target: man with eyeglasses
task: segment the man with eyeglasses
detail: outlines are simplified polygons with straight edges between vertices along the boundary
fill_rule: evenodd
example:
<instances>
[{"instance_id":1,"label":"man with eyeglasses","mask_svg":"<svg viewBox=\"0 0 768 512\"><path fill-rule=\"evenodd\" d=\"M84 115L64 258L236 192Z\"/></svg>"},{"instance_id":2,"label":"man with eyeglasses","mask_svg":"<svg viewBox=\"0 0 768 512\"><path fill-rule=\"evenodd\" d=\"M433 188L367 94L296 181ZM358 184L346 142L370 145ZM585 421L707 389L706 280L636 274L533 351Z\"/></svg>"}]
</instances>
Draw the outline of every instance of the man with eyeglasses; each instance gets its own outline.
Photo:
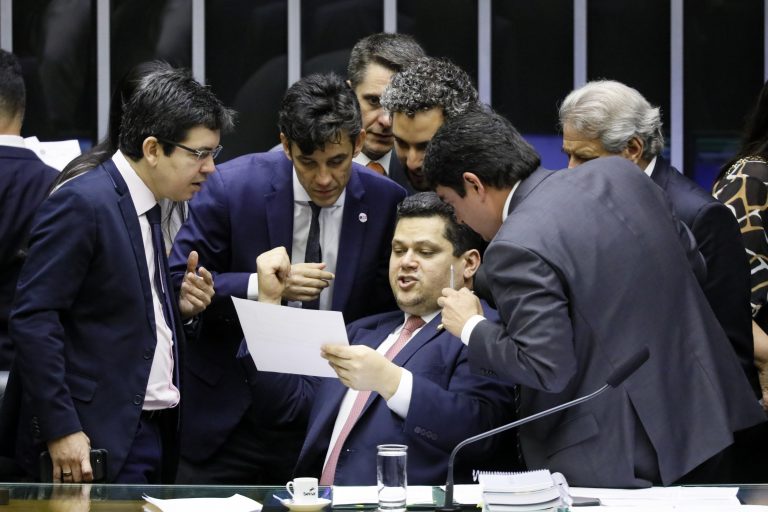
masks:
<instances>
[{"instance_id":1,"label":"man with eyeglasses","mask_svg":"<svg viewBox=\"0 0 768 512\"><path fill-rule=\"evenodd\" d=\"M185 341L181 322L205 310L213 294L212 274L197 265L197 255L191 251L185 259L186 271L177 297L172 288L159 221L159 200L185 201L195 196L214 169L212 157L219 151L220 132L232 126L232 112L186 71L165 66L144 77L125 107L117 153L109 160L59 186L42 204L33 226L28 256L20 277L9 329L18 354L1 417L18 419L15 439L4 439L4 446L14 446L17 463L35 479L51 473L54 482L73 483L94 480L90 449L106 449L106 482L147 484L173 481L177 459L178 406L180 395L178 360ZM47 450L50 460L40 455Z\"/></svg>"},{"instance_id":2,"label":"man with eyeglasses","mask_svg":"<svg viewBox=\"0 0 768 512\"><path fill-rule=\"evenodd\" d=\"M281 400L285 390L296 384L298 376L256 372L251 357L235 358L243 335L230 297L258 299L256 256L283 245L292 259L291 274L281 302L298 307L342 311L346 322L375 313L396 309L387 280L388 259L397 204L405 197L405 190L391 180L352 162L365 138L359 105L352 90L335 74L307 76L290 87L282 100L278 122L283 151L249 154L220 165L203 192L189 204L189 218L176 237L169 263L178 283L186 270L186 254L193 250L200 254L200 263L214 273L216 294L210 308L201 317L200 335L190 347L185 360L185 395L178 483L258 484L282 483L289 479L304 438L307 420L282 421L292 405L289 400Z\"/></svg>"}]
</instances>

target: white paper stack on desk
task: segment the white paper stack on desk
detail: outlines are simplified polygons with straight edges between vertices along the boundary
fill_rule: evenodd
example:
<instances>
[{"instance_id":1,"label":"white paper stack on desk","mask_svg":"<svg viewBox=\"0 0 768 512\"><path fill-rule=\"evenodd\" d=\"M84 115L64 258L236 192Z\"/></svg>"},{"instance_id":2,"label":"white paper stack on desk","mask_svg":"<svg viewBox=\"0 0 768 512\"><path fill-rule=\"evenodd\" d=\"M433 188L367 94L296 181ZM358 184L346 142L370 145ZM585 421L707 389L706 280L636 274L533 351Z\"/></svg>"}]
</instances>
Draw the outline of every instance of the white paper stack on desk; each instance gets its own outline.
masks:
<instances>
[{"instance_id":1,"label":"white paper stack on desk","mask_svg":"<svg viewBox=\"0 0 768 512\"><path fill-rule=\"evenodd\" d=\"M478 472L478 479L482 489L484 512L508 512L557 511L559 507L564 507L570 504L567 485L563 476L558 473L552 474L547 470L514 473L496 472Z\"/></svg>"}]
</instances>

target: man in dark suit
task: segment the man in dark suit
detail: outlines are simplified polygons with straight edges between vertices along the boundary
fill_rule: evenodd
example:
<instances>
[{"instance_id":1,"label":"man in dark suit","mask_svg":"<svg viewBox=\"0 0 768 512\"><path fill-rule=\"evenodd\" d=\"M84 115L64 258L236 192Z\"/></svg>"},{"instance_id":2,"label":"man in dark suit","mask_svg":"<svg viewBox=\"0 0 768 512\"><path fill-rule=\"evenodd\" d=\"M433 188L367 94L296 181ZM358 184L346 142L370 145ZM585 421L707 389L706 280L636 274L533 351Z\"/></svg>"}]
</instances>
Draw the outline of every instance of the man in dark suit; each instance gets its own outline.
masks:
<instances>
[{"instance_id":1,"label":"man in dark suit","mask_svg":"<svg viewBox=\"0 0 768 512\"><path fill-rule=\"evenodd\" d=\"M425 150L432 137L445 120L478 106L478 94L466 72L448 60L426 57L422 57L402 71L395 74L381 96L380 101L382 106L391 116L391 129L395 143L394 148L400 164L412 189L418 191L429 190L422 168Z\"/></svg>"},{"instance_id":2,"label":"man in dark suit","mask_svg":"<svg viewBox=\"0 0 768 512\"><path fill-rule=\"evenodd\" d=\"M361 108L363 128L366 132L362 150L353 161L386 175L401 185L410 193L414 192L393 149L392 122L390 114L382 108L380 98L391 77L425 54L423 50L411 36L403 34L379 33L365 37L357 42L351 52L348 65L348 83L355 93Z\"/></svg>"},{"instance_id":3,"label":"man in dark suit","mask_svg":"<svg viewBox=\"0 0 768 512\"><path fill-rule=\"evenodd\" d=\"M586 161L603 156L614 155L625 157L639 166L668 196L676 214L693 233L698 247L706 262L706 280L701 284L707 300L730 341L757 396L760 389L754 358L751 322L750 293L750 271L737 222L730 210L669 164L661 154L664 144L660 111L652 106L637 90L615 81L603 80L589 83L567 95L559 110L560 124L563 131L563 151L569 158L568 168L572 168Z\"/></svg>"},{"instance_id":4,"label":"man in dark suit","mask_svg":"<svg viewBox=\"0 0 768 512\"><path fill-rule=\"evenodd\" d=\"M200 337L190 348L185 364L188 398L183 405L185 421L182 431L182 463L179 474L179 483L280 483L288 479L304 437L306 421L283 423L261 411L273 398L267 391L286 376L275 374L248 376L253 364L249 358L235 359L243 335L230 297L257 299L260 294L255 259L262 253L279 246L286 247L292 263L291 275L281 299L291 305L343 312L346 321L395 308L387 283L387 264L396 206L406 193L398 184L351 161L364 141L359 106L351 89L335 74L307 76L287 89L278 118L283 151L245 155L221 165L202 194L190 203L189 219L177 236L171 256L171 270L181 276L185 272L185 252L197 250L202 264L214 273L217 292L212 306L202 317Z\"/></svg>"},{"instance_id":5,"label":"man in dark suit","mask_svg":"<svg viewBox=\"0 0 768 512\"><path fill-rule=\"evenodd\" d=\"M27 239L34 214L48 192L51 184L57 175L57 171L43 163L31 150L27 149L20 134L24 116L26 93L20 64L14 55L4 50L0 50L0 370L9 371L13 357L13 348L8 333L8 320L19 273L26 256Z\"/></svg>"},{"instance_id":6,"label":"man in dark suit","mask_svg":"<svg viewBox=\"0 0 768 512\"><path fill-rule=\"evenodd\" d=\"M719 453L733 442L733 432L765 420L751 388L690 267L676 219L662 190L649 180L627 159L612 157L596 159L567 172L551 172L539 167L540 158L505 119L493 113L471 112L445 124L429 144L424 169L441 198L456 208L457 217L490 241L483 265L502 323L485 320L477 298L467 290L444 290L442 299L444 327L468 344L470 364L475 371L490 372L521 385L521 415L525 416L584 395L600 387L614 368L642 346L650 348L650 359L616 390L521 428L520 439L525 460L530 469L545 467L563 473L570 483L581 486L632 487L674 483L694 471L703 479L728 481L730 475L718 474Z\"/></svg>"},{"instance_id":7,"label":"man in dark suit","mask_svg":"<svg viewBox=\"0 0 768 512\"><path fill-rule=\"evenodd\" d=\"M511 420L513 405L513 388L487 378L470 374L466 348L460 340L439 326L441 318L437 301L444 286L471 287L473 277L479 265L482 239L470 229L457 223L451 208L440 201L434 192L411 195L399 205L389 264L389 283L400 310L362 318L348 326L349 346L325 345L322 353L337 373L339 379L324 379L316 395L307 395L301 388L285 401L311 408L308 432L294 474L319 477L323 485L374 485L376 481L376 448L378 444L395 443L408 445L408 480L410 484L435 485L445 481L448 456L453 448L463 439ZM470 482L472 468L487 466L497 450L501 437L489 442L471 446L457 460L456 479ZM275 274L285 274L290 266L285 250L279 249L270 263L260 258L259 279L270 279L272 284L263 286L278 303L282 284ZM494 310L486 309L486 314L495 319Z\"/></svg>"},{"instance_id":8,"label":"man in dark suit","mask_svg":"<svg viewBox=\"0 0 768 512\"><path fill-rule=\"evenodd\" d=\"M20 385L21 397L3 404L6 414L17 414L15 449L17 462L32 476L38 476L40 452L49 450L54 481L67 483L93 480L89 448L108 450L106 481L126 483L156 483L173 479L175 460L174 438L178 423L179 382L177 369L179 345L183 343L181 320L200 313L210 301L213 291L210 272L196 269L196 255L190 253L178 300L172 290L159 222L159 199L190 200L213 170L213 157L218 153L219 131L231 127L232 115L207 88L196 82L188 72L167 67L147 75L126 104L117 154L103 164L61 185L41 206L32 229L28 258L21 273L9 329L18 352L11 378ZM20 406L18 411L7 410L14 404Z\"/></svg>"}]
</instances>

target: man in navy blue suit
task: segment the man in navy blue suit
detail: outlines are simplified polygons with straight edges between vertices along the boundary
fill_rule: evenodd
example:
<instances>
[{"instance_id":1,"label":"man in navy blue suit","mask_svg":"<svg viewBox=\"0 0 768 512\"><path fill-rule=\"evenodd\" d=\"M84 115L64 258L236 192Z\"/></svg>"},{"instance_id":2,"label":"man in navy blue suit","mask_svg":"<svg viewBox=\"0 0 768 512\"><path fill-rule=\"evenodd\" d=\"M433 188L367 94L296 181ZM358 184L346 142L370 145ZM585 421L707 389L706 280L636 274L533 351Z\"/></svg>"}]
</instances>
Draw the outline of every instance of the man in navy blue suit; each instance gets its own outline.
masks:
<instances>
[{"instance_id":1,"label":"man in navy blue suit","mask_svg":"<svg viewBox=\"0 0 768 512\"><path fill-rule=\"evenodd\" d=\"M448 457L453 448L463 439L510 421L513 409L513 387L470 373L467 350L460 340L443 329L437 300L445 287L470 287L480 262L481 238L469 228L456 222L452 208L439 200L436 194L429 192L409 196L399 205L389 264L389 285L400 310L362 318L348 326L349 346L325 345L322 352L340 379L324 379L315 396L299 392L289 401L311 407L309 427L294 474L319 477L323 485L374 485L376 481L376 445L388 443L408 444L408 480L410 484L435 485L445 481ZM503 437L467 447L457 459L457 481L471 481L471 469L501 463L494 456ZM277 253L273 261L260 261L259 274L264 289L270 289L270 295L278 297L282 279L277 276L288 271L288 259L283 250L282 263ZM495 311L485 308L486 314L496 319Z\"/></svg>"},{"instance_id":2,"label":"man in navy blue suit","mask_svg":"<svg viewBox=\"0 0 768 512\"><path fill-rule=\"evenodd\" d=\"M170 259L172 271L180 278L186 269L185 254L192 250L199 252L201 264L214 273L216 293L211 308L201 317L200 336L189 348L185 362L187 400L183 403L182 454L178 483L283 483L289 478L304 437L306 421L286 423L262 411L274 400L272 390L287 386L298 377L254 372L251 358L236 359L243 335L230 297L257 299L260 294L255 258L276 247L285 247L291 261L291 274L280 300L289 305L344 312L345 322L395 308L387 283L387 264L396 206L405 195L404 189L392 181L352 162L364 141L359 105L353 93L338 75L308 75L290 87L283 98L278 120L283 151L244 155L219 166L205 190L190 203L188 221L178 233Z\"/></svg>"},{"instance_id":3,"label":"man in navy blue suit","mask_svg":"<svg viewBox=\"0 0 768 512\"><path fill-rule=\"evenodd\" d=\"M189 254L178 300L173 292L160 230L158 199L187 200L197 193L214 168L213 159L219 151L220 131L232 126L232 115L209 90L194 80L189 72L166 67L146 76L126 103L117 153L110 160L61 185L42 203L31 232L29 254L20 276L9 328L18 353L11 377L22 395L3 404L5 414L18 418L15 440L16 461L31 475L38 475L41 451L49 451L54 481L67 483L93 480L89 449L108 450L106 481L125 483L156 483L173 479L177 450L175 443L179 404L178 354L184 338L180 322L201 312L210 301L214 289L210 273L196 265L196 254Z\"/></svg>"},{"instance_id":4,"label":"man in navy blue suit","mask_svg":"<svg viewBox=\"0 0 768 512\"><path fill-rule=\"evenodd\" d=\"M34 214L48 192L51 184L57 175L57 171L43 163L31 150L27 149L20 134L24 115L26 94L20 65L14 55L4 50L0 50L0 370L9 370L13 357L12 343L8 335L8 319L19 273L26 255L27 239Z\"/></svg>"}]
</instances>

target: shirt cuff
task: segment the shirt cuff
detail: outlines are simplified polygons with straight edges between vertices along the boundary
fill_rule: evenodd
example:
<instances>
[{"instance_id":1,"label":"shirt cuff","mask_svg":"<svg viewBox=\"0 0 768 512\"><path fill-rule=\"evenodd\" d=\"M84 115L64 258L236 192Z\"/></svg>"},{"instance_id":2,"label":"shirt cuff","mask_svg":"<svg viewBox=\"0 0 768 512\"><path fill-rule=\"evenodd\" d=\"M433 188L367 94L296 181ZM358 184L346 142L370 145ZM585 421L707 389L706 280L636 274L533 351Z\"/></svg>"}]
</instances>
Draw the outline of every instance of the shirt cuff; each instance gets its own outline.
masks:
<instances>
[{"instance_id":1,"label":"shirt cuff","mask_svg":"<svg viewBox=\"0 0 768 512\"><path fill-rule=\"evenodd\" d=\"M395 394L387 401L387 406L395 413L403 419L407 416L412 395L413 379L412 373L403 367L400 382Z\"/></svg>"},{"instance_id":2,"label":"shirt cuff","mask_svg":"<svg viewBox=\"0 0 768 512\"><path fill-rule=\"evenodd\" d=\"M257 273L252 273L249 278L247 290L247 299L252 300L258 300L258 282Z\"/></svg>"},{"instance_id":3,"label":"shirt cuff","mask_svg":"<svg viewBox=\"0 0 768 512\"><path fill-rule=\"evenodd\" d=\"M469 318L462 328L461 336L461 340L464 344L468 346L469 342L472 332L478 323L487 319L481 315L474 315Z\"/></svg>"}]
</instances>

